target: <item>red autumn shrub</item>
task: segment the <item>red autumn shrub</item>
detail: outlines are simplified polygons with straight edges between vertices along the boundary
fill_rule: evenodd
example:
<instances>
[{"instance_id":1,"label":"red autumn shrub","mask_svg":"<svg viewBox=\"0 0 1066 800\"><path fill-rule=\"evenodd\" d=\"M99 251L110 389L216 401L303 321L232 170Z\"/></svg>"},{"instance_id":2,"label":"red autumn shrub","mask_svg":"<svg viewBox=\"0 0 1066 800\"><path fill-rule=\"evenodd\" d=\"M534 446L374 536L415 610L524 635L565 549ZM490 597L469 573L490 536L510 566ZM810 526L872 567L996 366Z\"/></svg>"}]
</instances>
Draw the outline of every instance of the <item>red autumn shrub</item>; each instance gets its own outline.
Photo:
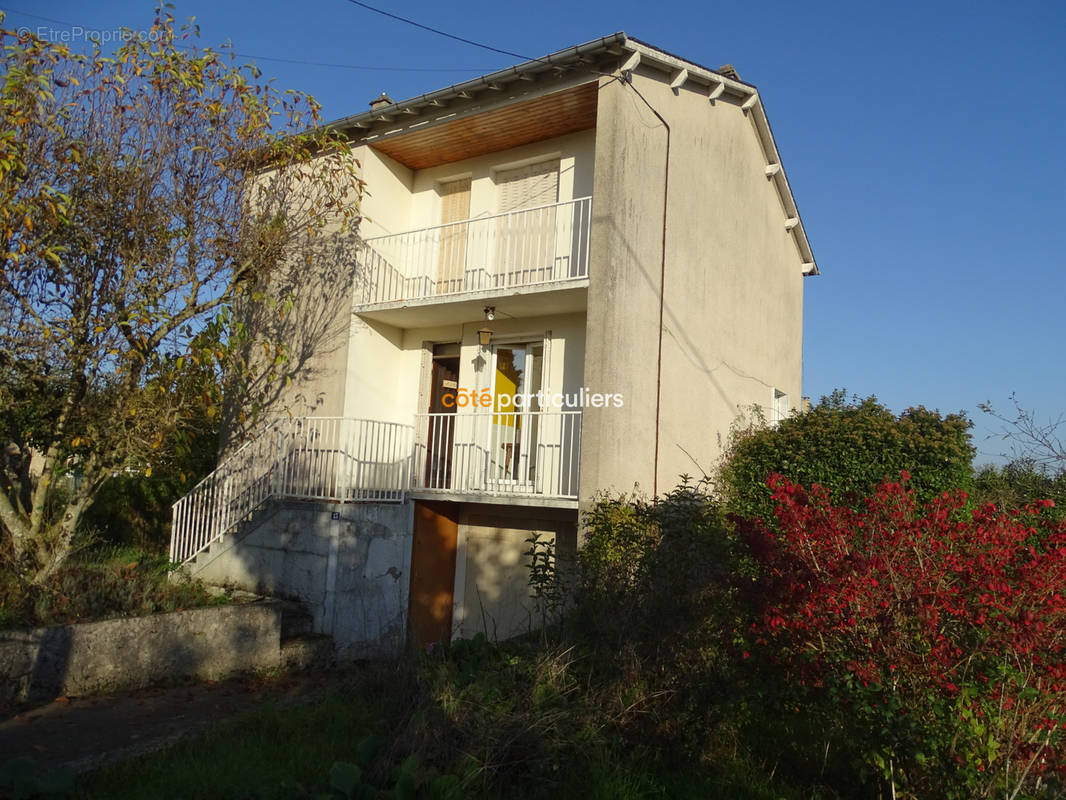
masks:
<instances>
[{"instance_id":1,"label":"red autumn shrub","mask_svg":"<svg viewBox=\"0 0 1066 800\"><path fill-rule=\"evenodd\" d=\"M1066 777L1066 521L1049 519L1046 500L1009 513L989 505L967 514L964 493L945 494L924 507L917 505L904 471L901 483L883 482L862 512L834 506L823 488L816 485L807 490L776 475L768 480L778 507L774 531L755 523L753 549L764 568L764 612L752 631L794 686L849 720L846 735L860 750L867 768L881 772L897 792L926 797L1031 797Z\"/></svg>"}]
</instances>

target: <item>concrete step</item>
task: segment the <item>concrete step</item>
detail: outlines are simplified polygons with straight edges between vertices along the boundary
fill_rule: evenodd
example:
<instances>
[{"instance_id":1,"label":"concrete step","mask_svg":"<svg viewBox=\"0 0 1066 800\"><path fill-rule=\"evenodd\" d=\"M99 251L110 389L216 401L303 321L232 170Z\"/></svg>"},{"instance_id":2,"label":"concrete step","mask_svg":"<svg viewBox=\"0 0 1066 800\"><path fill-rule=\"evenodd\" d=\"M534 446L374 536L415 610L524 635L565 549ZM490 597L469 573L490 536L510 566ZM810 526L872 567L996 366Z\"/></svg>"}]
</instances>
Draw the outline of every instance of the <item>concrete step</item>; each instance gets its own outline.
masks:
<instances>
[{"instance_id":1,"label":"concrete step","mask_svg":"<svg viewBox=\"0 0 1066 800\"><path fill-rule=\"evenodd\" d=\"M280 657L282 669L286 671L295 671L329 669L334 663L334 650L332 638L326 635L316 634L302 634L282 639Z\"/></svg>"},{"instance_id":2,"label":"concrete step","mask_svg":"<svg viewBox=\"0 0 1066 800\"><path fill-rule=\"evenodd\" d=\"M235 588L230 586L223 586L212 584L202 584L205 591L215 597L219 597L224 596L233 602L242 603L259 601L265 599L262 595Z\"/></svg>"}]
</instances>

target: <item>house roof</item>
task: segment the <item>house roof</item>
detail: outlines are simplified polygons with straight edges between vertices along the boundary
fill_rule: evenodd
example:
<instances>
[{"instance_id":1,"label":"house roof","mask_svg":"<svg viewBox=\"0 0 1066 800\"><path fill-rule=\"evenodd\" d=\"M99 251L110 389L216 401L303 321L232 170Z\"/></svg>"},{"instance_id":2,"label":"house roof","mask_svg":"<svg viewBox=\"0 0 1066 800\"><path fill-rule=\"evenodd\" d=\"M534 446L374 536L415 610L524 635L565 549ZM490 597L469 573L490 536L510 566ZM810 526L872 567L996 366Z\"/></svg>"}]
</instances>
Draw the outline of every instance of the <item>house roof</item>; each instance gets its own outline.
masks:
<instances>
[{"instance_id":1,"label":"house roof","mask_svg":"<svg viewBox=\"0 0 1066 800\"><path fill-rule=\"evenodd\" d=\"M758 91L754 85L742 81L730 65L717 71L618 32L458 84L387 105L380 103L370 110L335 120L327 126L345 133L354 140L404 160L403 147L397 137L401 135L412 153L414 143L432 141L439 158L448 158L448 149L441 149L453 134L460 132L459 120L481 118L480 132L468 121L464 135L497 136L500 150L523 143L522 132L507 124L507 106L519 101L535 85L550 80L555 101L565 103L576 97L582 86L599 77L635 69L640 64L660 71L676 92L682 87L706 91L710 101L726 95L737 101L752 122L767 162L766 177L774 182L787 215L785 227L793 236L802 258L804 275L815 275L819 272ZM593 126L595 121L583 120L579 114L543 114L541 127L527 135L545 138ZM411 157L409 165L418 169L429 165ZM536 117L525 116L527 129ZM525 108L534 111L527 98ZM457 109L458 103L468 104Z\"/></svg>"},{"instance_id":2,"label":"house roof","mask_svg":"<svg viewBox=\"0 0 1066 800\"><path fill-rule=\"evenodd\" d=\"M329 127L345 130L354 129L367 129L377 122L389 121L397 115L409 115L428 109L440 108L442 103L464 98L475 92L498 89L516 81L525 80L545 72L568 71L584 68L598 56L622 54L627 37L624 33L620 32L572 47L461 83L395 103L387 107L381 107L342 118L329 123Z\"/></svg>"}]
</instances>

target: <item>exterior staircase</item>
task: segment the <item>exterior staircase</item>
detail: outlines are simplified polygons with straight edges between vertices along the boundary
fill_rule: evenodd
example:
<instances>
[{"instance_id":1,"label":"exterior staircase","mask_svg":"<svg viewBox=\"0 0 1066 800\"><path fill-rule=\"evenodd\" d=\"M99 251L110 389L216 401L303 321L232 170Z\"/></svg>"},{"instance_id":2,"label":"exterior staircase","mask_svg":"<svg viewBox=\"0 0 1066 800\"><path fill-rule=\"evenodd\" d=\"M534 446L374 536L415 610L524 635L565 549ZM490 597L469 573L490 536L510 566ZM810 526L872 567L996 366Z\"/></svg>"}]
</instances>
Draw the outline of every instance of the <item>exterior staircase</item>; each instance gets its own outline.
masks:
<instances>
[{"instance_id":1,"label":"exterior staircase","mask_svg":"<svg viewBox=\"0 0 1066 800\"><path fill-rule=\"evenodd\" d=\"M528 497L577 505L581 446L582 412L575 410L543 411L517 410L506 413L440 413L415 415L413 425L343 417L317 417L282 419L267 425L260 434L235 451L173 507L170 561L193 565L213 556L218 543L235 533L237 538L261 524L273 500L309 500L348 503L404 503L410 490L422 497L509 499Z\"/></svg>"},{"instance_id":2,"label":"exterior staircase","mask_svg":"<svg viewBox=\"0 0 1066 800\"><path fill-rule=\"evenodd\" d=\"M189 564L210 556L213 547L228 535L250 530L260 523L257 517L276 499L326 500L344 502L404 502L408 486L414 427L373 420L333 417L311 417L276 420L250 441L241 446L173 506L170 558L174 563Z\"/></svg>"},{"instance_id":3,"label":"exterior staircase","mask_svg":"<svg viewBox=\"0 0 1066 800\"><path fill-rule=\"evenodd\" d=\"M211 541L183 563L190 568L191 574L195 574L223 555L243 539L245 535L251 533L274 517L280 508L277 498L271 497L266 498L256 507L237 521L233 526Z\"/></svg>"}]
</instances>

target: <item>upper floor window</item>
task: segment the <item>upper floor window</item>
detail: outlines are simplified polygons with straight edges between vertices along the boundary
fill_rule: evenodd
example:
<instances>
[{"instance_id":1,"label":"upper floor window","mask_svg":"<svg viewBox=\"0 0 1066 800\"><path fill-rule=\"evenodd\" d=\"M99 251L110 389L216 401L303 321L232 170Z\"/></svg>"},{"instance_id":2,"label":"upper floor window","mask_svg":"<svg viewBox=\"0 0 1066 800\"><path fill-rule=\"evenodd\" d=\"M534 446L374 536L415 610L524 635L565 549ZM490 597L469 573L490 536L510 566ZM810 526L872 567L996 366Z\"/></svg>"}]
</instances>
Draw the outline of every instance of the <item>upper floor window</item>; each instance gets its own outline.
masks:
<instances>
[{"instance_id":1,"label":"upper floor window","mask_svg":"<svg viewBox=\"0 0 1066 800\"><path fill-rule=\"evenodd\" d=\"M497 271L503 274L505 283L514 285L544 282L556 277L558 230L557 208L559 185L559 159L554 159L496 172L496 179L500 215L496 223L496 259ZM524 209L537 209L519 214L511 214Z\"/></svg>"},{"instance_id":2,"label":"upper floor window","mask_svg":"<svg viewBox=\"0 0 1066 800\"><path fill-rule=\"evenodd\" d=\"M558 203L559 177L560 166L559 159L526 165L513 169L502 170L496 173L496 182L498 193L498 209L500 213Z\"/></svg>"},{"instance_id":3,"label":"upper floor window","mask_svg":"<svg viewBox=\"0 0 1066 800\"><path fill-rule=\"evenodd\" d=\"M775 426L787 418L790 408L789 398L787 394L775 388L773 392L771 411L771 424Z\"/></svg>"}]
</instances>

